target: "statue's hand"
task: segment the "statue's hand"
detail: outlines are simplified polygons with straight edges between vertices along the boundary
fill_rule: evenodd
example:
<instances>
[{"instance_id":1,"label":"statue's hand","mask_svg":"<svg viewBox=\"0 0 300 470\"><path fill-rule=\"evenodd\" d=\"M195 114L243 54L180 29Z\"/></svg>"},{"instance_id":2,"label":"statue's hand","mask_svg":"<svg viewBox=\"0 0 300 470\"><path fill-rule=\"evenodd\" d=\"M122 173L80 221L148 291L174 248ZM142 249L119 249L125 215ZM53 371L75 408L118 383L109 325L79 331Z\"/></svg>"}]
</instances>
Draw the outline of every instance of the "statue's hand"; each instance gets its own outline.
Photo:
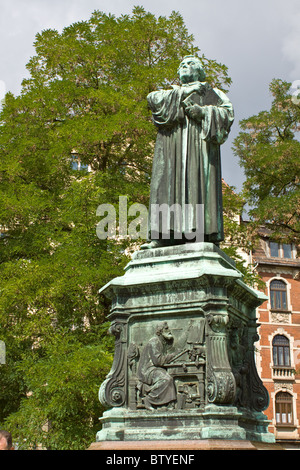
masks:
<instances>
[{"instance_id":1,"label":"statue's hand","mask_svg":"<svg viewBox=\"0 0 300 470\"><path fill-rule=\"evenodd\" d=\"M191 86L192 90L197 93L201 95L206 91L206 84L205 84L201 82L197 82Z\"/></svg>"},{"instance_id":2,"label":"statue's hand","mask_svg":"<svg viewBox=\"0 0 300 470\"><path fill-rule=\"evenodd\" d=\"M188 84L182 87L182 99L185 99L193 93L197 93L200 95L204 94L206 90L206 83L196 82L192 84Z\"/></svg>"},{"instance_id":3,"label":"statue's hand","mask_svg":"<svg viewBox=\"0 0 300 470\"><path fill-rule=\"evenodd\" d=\"M185 110L186 113L188 117L198 122L199 122L204 118L205 114L204 108L198 105L199 104L194 104L194 105L186 107Z\"/></svg>"}]
</instances>

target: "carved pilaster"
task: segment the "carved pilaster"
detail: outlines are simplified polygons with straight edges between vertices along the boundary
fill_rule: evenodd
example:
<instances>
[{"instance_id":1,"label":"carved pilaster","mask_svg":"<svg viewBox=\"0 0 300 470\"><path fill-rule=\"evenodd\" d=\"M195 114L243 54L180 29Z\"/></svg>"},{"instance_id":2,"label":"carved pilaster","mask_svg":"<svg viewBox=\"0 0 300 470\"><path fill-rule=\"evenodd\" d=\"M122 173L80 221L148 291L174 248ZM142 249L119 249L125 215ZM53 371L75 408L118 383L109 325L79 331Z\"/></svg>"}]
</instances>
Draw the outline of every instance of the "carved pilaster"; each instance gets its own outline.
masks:
<instances>
[{"instance_id":1,"label":"carved pilaster","mask_svg":"<svg viewBox=\"0 0 300 470\"><path fill-rule=\"evenodd\" d=\"M228 358L227 351L227 342L226 325L229 319L227 314L214 314L210 313L206 318L207 328L207 395L209 403L222 404L229 404L234 401L235 393L235 381Z\"/></svg>"},{"instance_id":2,"label":"carved pilaster","mask_svg":"<svg viewBox=\"0 0 300 470\"><path fill-rule=\"evenodd\" d=\"M103 406L108 407L117 407L125 405L126 391L126 360L127 354L126 349L127 327L126 323L117 322L113 322L109 330L109 333L115 336L115 351L114 358L111 370L102 384L99 391L99 399Z\"/></svg>"},{"instance_id":3,"label":"carved pilaster","mask_svg":"<svg viewBox=\"0 0 300 470\"><path fill-rule=\"evenodd\" d=\"M250 399L250 406L256 411L262 411L266 409L269 405L269 396L268 392L258 374L255 362L254 349L254 342L258 341L259 337L257 333L257 327L256 320L249 322L248 333L248 353L247 357L249 365L249 377Z\"/></svg>"}]
</instances>

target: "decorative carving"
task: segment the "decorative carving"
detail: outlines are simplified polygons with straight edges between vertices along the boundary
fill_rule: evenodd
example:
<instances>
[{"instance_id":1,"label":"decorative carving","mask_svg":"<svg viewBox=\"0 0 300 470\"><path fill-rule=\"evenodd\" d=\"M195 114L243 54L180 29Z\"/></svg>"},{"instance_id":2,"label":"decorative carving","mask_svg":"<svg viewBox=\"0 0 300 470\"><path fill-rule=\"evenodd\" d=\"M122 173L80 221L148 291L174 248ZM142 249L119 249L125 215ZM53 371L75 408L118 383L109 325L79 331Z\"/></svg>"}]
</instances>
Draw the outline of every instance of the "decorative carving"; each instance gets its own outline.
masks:
<instances>
[{"instance_id":1,"label":"decorative carving","mask_svg":"<svg viewBox=\"0 0 300 470\"><path fill-rule=\"evenodd\" d=\"M217 380L212 368L208 366L207 371L207 395L208 401L212 403L216 401L217 399L217 393L218 389Z\"/></svg>"},{"instance_id":2,"label":"decorative carving","mask_svg":"<svg viewBox=\"0 0 300 470\"><path fill-rule=\"evenodd\" d=\"M244 328L241 322L235 322L229 331L229 340L228 349L229 359L235 379L236 385L236 392L234 404L239 407L247 407L249 399L249 389L248 385L249 365L246 355L247 351L247 337L244 332Z\"/></svg>"},{"instance_id":3,"label":"decorative carving","mask_svg":"<svg viewBox=\"0 0 300 470\"><path fill-rule=\"evenodd\" d=\"M272 312L271 310L271 322L274 323L278 323L289 324L291 320L291 316L290 312L286 313L276 312Z\"/></svg>"},{"instance_id":4,"label":"decorative carving","mask_svg":"<svg viewBox=\"0 0 300 470\"><path fill-rule=\"evenodd\" d=\"M262 411L266 409L269 405L269 395L267 390L264 386L262 381L258 375L254 358L254 350L253 343L257 341L258 337L256 333L252 336L252 340L249 346L248 354L247 355L249 363L249 376L250 400L250 407L257 411Z\"/></svg>"},{"instance_id":5,"label":"decorative carving","mask_svg":"<svg viewBox=\"0 0 300 470\"><path fill-rule=\"evenodd\" d=\"M208 314L207 319L207 364L207 396L209 402L219 404L229 404L233 402L235 395L235 389L236 389L234 376L233 376L227 354L227 341L226 326L229 320L228 314Z\"/></svg>"},{"instance_id":6,"label":"decorative carving","mask_svg":"<svg viewBox=\"0 0 300 470\"><path fill-rule=\"evenodd\" d=\"M246 325L239 321L234 319L228 327L228 353L232 369L236 383L236 392L234 404L239 407L247 408L257 411L262 411L268 407L269 401L269 395L260 378L257 372L254 356L254 344L259 338L256 329L257 329L256 320L250 322Z\"/></svg>"},{"instance_id":7,"label":"decorative carving","mask_svg":"<svg viewBox=\"0 0 300 470\"><path fill-rule=\"evenodd\" d=\"M125 368L126 349L125 351L126 343L126 337L127 329L126 325L120 322L113 322L109 330L109 333L115 336L115 354L111 370L102 384L99 391L99 399L103 406L110 407L115 407L123 406L126 398L125 386L126 380L125 374L126 366Z\"/></svg>"},{"instance_id":8,"label":"decorative carving","mask_svg":"<svg viewBox=\"0 0 300 470\"><path fill-rule=\"evenodd\" d=\"M300 280L300 271L299 270L293 273L293 279L296 280Z\"/></svg>"},{"instance_id":9,"label":"decorative carving","mask_svg":"<svg viewBox=\"0 0 300 470\"><path fill-rule=\"evenodd\" d=\"M192 381L178 380L176 385L177 393L177 409L189 409L198 407L201 405L202 401L201 393L199 389L199 385L198 381Z\"/></svg>"},{"instance_id":10,"label":"decorative carving","mask_svg":"<svg viewBox=\"0 0 300 470\"><path fill-rule=\"evenodd\" d=\"M222 404L229 404L233 402L235 394L235 383L233 375L230 371L217 371L212 368L209 368L207 378L207 395L209 403Z\"/></svg>"},{"instance_id":11,"label":"decorative carving","mask_svg":"<svg viewBox=\"0 0 300 470\"><path fill-rule=\"evenodd\" d=\"M138 366L137 374L139 381L138 388L143 399L143 403L146 409L152 410L156 407L170 404L176 400L176 393L173 379L167 371L165 365L174 358L175 354L167 354L167 347L173 343L173 336L166 321L162 322L156 327L156 336L152 337L143 349Z\"/></svg>"},{"instance_id":12,"label":"decorative carving","mask_svg":"<svg viewBox=\"0 0 300 470\"><path fill-rule=\"evenodd\" d=\"M205 403L205 365L206 359L205 334L205 318L191 319L187 330L183 328L180 338L178 351L170 352L169 348L174 348L174 339L167 322L161 322L156 325L156 335L146 342L140 353L135 343L131 343L128 349L128 356L129 376L128 380L129 390L129 397L128 401L130 409L145 408L149 410L170 408L185 409L204 407Z\"/></svg>"},{"instance_id":13,"label":"decorative carving","mask_svg":"<svg viewBox=\"0 0 300 470\"><path fill-rule=\"evenodd\" d=\"M293 393L293 384L291 383L283 382L277 383L279 382L274 382L274 390L275 392L280 391L288 391L292 393Z\"/></svg>"},{"instance_id":14,"label":"decorative carving","mask_svg":"<svg viewBox=\"0 0 300 470\"><path fill-rule=\"evenodd\" d=\"M108 331L111 335L115 336L116 340L119 340L123 329L123 324L121 323L115 322L114 324L113 322Z\"/></svg>"},{"instance_id":15,"label":"decorative carving","mask_svg":"<svg viewBox=\"0 0 300 470\"><path fill-rule=\"evenodd\" d=\"M207 317L207 322L210 327L213 331L217 333L226 331L225 330L225 328L229 320L229 319L228 315L220 314L209 314Z\"/></svg>"},{"instance_id":16,"label":"decorative carving","mask_svg":"<svg viewBox=\"0 0 300 470\"><path fill-rule=\"evenodd\" d=\"M135 373L136 373L136 361L138 360L139 356L139 350L135 343L131 343L128 348L127 356L128 360L128 364L131 370Z\"/></svg>"},{"instance_id":17,"label":"decorative carving","mask_svg":"<svg viewBox=\"0 0 300 470\"><path fill-rule=\"evenodd\" d=\"M128 397L128 404L131 409L137 409L136 391L138 382L137 374L136 376L137 368L137 362L140 356L139 349L135 343L131 343L128 348L127 356L128 362L129 371L128 386L129 390Z\"/></svg>"}]
</instances>

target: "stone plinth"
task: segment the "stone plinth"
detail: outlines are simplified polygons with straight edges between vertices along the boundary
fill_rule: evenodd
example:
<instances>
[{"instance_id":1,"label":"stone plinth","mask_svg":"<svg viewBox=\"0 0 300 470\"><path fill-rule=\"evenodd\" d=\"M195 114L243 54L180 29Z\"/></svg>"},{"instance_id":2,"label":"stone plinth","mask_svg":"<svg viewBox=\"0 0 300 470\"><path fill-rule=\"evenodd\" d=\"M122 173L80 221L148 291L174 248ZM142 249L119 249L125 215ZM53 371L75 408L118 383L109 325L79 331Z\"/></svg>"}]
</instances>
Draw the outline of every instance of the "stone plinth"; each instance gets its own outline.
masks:
<instances>
[{"instance_id":1,"label":"stone plinth","mask_svg":"<svg viewBox=\"0 0 300 470\"><path fill-rule=\"evenodd\" d=\"M102 441L92 443L87 450L94 450L109 451L113 452L118 451L128 451L132 450L139 451L160 451L164 450L171 451L181 451L224 450L275 450L285 450L285 446L277 443L266 443L244 440L231 440L211 439L207 440L197 440L183 441L177 440L165 441L156 440L158 441Z\"/></svg>"},{"instance_id":2,"label":"stone plinth","mask_svg":"<svg viewBox=\"0 0 300 470\"><path fill-rule=\"evenodd\" d=\"M124 276L114 279L99 291L111 298L110 331L115 337L115 355L111 371L100 388L99 399L108 409L101 418L102 428L97 435L97 441L174 441L218 439L266 442L274 442L274 436L267 431L268 421L262 412L268 405L268 394L257 373L254 358L254 343L257 339L256 309L266 298L263 294L250 288L243 283L241 274L236 268L234 262L212 243L195 243L137 252L125 269Z\"/></svg>"}]
</instances>

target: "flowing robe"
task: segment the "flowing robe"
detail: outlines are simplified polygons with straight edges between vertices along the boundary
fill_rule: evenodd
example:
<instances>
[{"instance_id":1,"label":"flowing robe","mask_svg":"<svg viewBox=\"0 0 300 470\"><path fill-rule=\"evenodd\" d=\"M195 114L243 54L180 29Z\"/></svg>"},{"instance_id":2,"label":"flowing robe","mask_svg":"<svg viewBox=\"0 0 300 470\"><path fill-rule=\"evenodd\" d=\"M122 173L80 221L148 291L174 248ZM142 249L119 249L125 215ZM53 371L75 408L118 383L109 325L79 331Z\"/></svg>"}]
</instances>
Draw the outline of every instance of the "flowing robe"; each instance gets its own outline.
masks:
<instances>
[{"instance_id":1,"label":"flowing robe","mask_svg":"<svg viewBox=\"0 0 300 470\"><path fill-rule=\"evenodd\" d=\"M223 240L222 187L220 153L220 145L226 141L234 118L232 105L224 93L217 89L213 89L218 97L218 105L206 105L201 108L205 110L204 118L199 122L188 117L184 112L183 101L187 96L183 97L183 87L175 86L169 90L161 90L150 93L147 98L153 116L153 120L158 129L153 164L151 184L149 217L150 239L160 238L163 231L161 221L152 218L153 205L166 204L170 207L178 203L181 208L181 234L194 232L199 229L196 218L196 204L202 204L204 208L204 227L200 227L204 234L203 241L219 242ZM185 217L184 206L188 203L195 209ZM178 232L174 219L170 218L170 231Z\"/></svg>"},{"instance_id":2,"label":"flowing robe","mask_svg":"<svg viewBox=\"0 0 300 470\"><path fill-rule=\"evenodd\" d=\"M143 395L146 395L150 403L157 406L167 404L176 399L176 395L175 388L172 377L168 373L163 367L173 356L173 355L164 354L162 341L158 336L151 338L148 344L144 348L140 360L137 374L141 384L141 390Z\"/></svg>"}]
</instances>

